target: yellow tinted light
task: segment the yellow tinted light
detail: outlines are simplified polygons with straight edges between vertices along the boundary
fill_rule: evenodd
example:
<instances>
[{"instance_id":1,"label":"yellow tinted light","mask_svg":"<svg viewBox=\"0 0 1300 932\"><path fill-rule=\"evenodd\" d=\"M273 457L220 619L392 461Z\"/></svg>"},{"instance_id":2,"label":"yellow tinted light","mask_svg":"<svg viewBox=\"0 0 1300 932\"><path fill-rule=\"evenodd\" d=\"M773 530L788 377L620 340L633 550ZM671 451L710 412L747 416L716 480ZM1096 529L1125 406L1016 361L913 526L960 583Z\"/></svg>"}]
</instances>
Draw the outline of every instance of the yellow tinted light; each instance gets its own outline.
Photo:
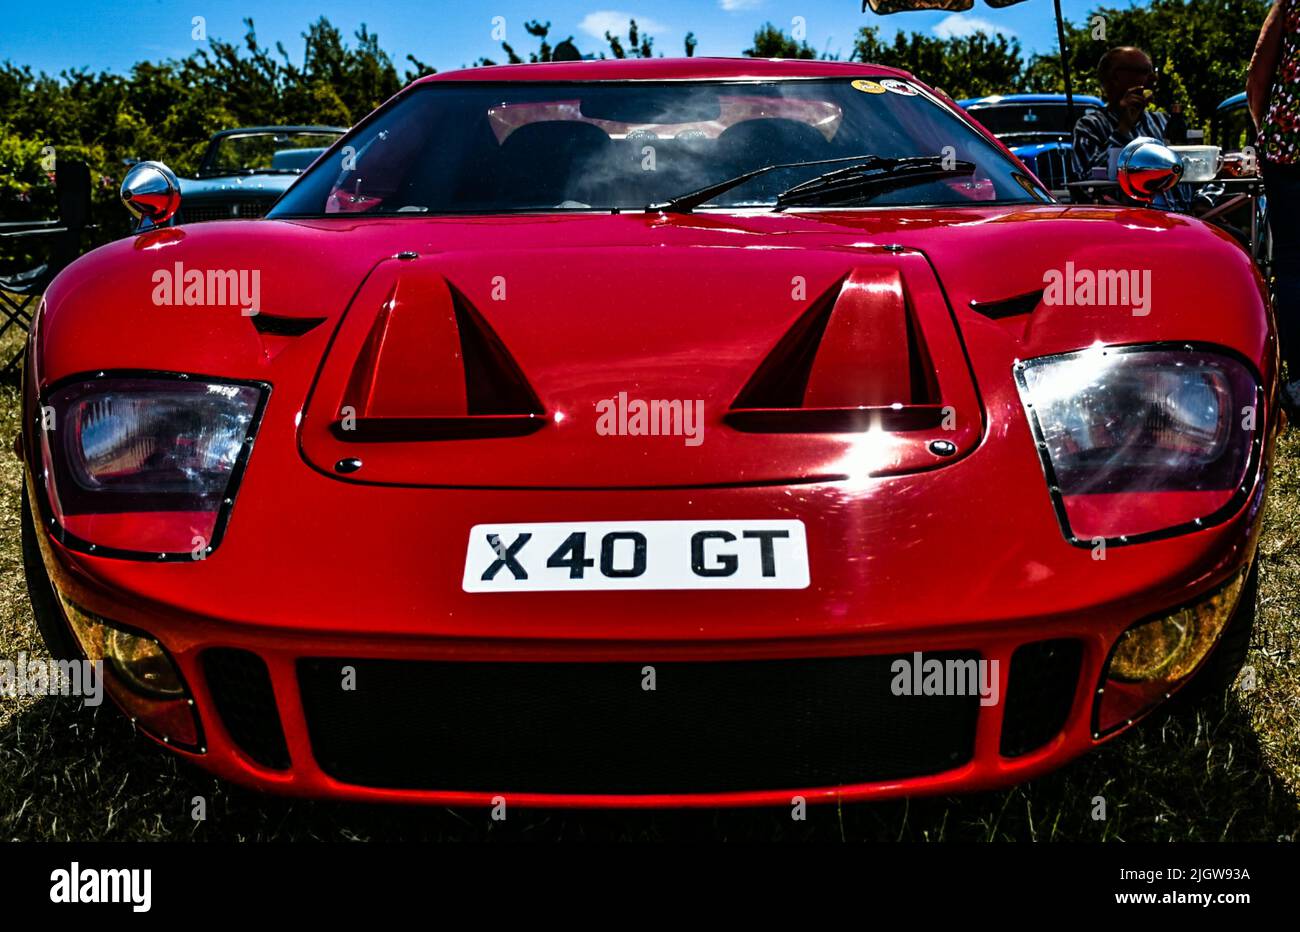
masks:
<instances>
[{"instance_id":1,"label":"yellow tinted light","mask_svg":"<svg viewBox=\"0 0 1300 932\"><path fill-rule=\"evenodd\" d=\"M115 672L133 688L141 692L160 696L177 697L184 695L185 690L175 669L159 643L152 638L110 627L106 638L105 653Z\"/></svg>"},{"instance_id":2,"label":"yellow tinted light","mask_svg":"<svg viewBox=\"0 0 1300 932\"><path fill-rule=\"evenodd\" d=\"M1211 650L1236 607L1246 575L1244 570L1233 578L1231 582L1206 599L1161 618L1130 628L1121 635L1111 659L1108 671L1109 678L1125 682L1141 682L1155 680L1176 682L1191 674Z\"/></svg>"},{"instance_id":3,"label":"yellow tinted light","mask_svg":"<svg viewBox=\"0 0 1300 932\"><path fill-rule=\"evenodd\" d=\"M146 635L121 629L104 619L80 608L60 594L60 600L67 618L79 643L91 661L105 661L116 675L130 688L148 695L167 697L185 696L185 688L177 672L160 644L154 639Z\"/></svg>"}]
</instances>

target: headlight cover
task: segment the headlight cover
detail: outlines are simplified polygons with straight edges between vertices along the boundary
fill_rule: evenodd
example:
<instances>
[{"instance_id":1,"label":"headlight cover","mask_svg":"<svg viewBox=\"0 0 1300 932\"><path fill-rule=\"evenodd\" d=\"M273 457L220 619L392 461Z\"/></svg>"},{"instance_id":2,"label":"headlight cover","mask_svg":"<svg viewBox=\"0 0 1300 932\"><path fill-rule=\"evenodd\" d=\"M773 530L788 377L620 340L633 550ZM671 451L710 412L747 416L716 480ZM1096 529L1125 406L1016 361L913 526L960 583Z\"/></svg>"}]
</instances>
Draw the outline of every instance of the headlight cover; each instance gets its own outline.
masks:
<instances>
[{"instance_id":1,"label":"headlight cover","mask_svg":"<svg viewBox=\"0 0 1300 932\"><path fill-rule=\"evenodd\" d=\"M157 560L203 558L218 544L269 390L265 385L168 374L108 374L64 381L47 393L36 421L46 470L43 485L55 536L70 548L110 556Z\"/></svg>"},{"instance_id":2,"label":"headlight cover","mask_svg":"<svg viewBox=\"0 0 1300 932\"><path fill-rule=\"evenodd\" d=\"M1257 377L1246 363L1220 348L1185 344L1093 348L1084 351L1016 363L1015 374L1062 528L1072 542L1089 547L1099 540L1126 544L1189 531L1224 521L1241 505L1259 457L1263 436L1261 394Z\"/></svg>"}]
</instances>

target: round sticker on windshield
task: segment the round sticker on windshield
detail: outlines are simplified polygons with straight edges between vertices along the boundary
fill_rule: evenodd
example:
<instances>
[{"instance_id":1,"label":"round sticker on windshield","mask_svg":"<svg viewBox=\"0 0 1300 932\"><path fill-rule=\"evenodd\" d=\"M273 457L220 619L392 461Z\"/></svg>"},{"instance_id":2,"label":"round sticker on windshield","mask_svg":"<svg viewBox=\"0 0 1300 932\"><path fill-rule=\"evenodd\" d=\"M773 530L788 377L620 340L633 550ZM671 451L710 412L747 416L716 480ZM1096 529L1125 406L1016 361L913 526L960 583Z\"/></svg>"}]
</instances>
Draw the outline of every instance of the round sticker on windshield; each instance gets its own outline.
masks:
<instances>
[{"instance_id":1,"label":"round sticker on windshield","mask_svg":"<svg viewBox=\"0 0 1300 932\"><path fill-rule=\"evenodd\" d=\"M879 83L889 92L905 96L917 96L918 91L909 84L903 81L895 79L884 79Z\"/></svg>"},{"instance_id":2,"label":"round sticker on windshield","mask_svg":"<svg viewBox=\"0 0 1300 932\"><path fill-rule=\"evenodd\" d=\"M869 80L855 80L850 83L853 88L862 92L874 94L882 94L886 92L886 88L880 83Z\"/></svg>"}]
</instances>

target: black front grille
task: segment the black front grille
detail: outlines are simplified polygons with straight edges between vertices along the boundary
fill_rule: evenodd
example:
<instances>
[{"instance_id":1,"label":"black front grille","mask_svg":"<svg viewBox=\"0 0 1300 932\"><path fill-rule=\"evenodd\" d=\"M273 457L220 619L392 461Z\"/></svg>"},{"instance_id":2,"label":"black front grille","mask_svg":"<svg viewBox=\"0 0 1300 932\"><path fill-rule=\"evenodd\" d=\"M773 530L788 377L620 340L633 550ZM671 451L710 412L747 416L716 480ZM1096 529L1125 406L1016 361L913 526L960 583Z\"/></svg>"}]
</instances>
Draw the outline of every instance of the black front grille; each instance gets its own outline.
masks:
<instances>
[{"instance_id":1,"label":"black front grille","mask_svg":"<svg viewBox=\"0 0 1300 932\"><path fill-rule=\"evenodd\" d=\"M500 663L338 659L301 659L297 667L309 734L318 765L334 779L364 786L475 791L633 794L754 790L828 786L912 777L940 772L966 763L972 757L979 696L895 696L891 690L893 656L733 662L654 663L655 690L644 690L644 663ZM974 660L974 653L944 652L924 656L941 660Z\"/></svg>"},{"instance_id":2,"label":"black front grille","mask_svg":"<svg viewBox=\"0 0 1300 932\"><path fill-rule=\"evenodd\" d=\"M243 650L214 647L203 652L202 657L206 681L218 713L231 739L253 760L270 769L287 769L291 763L275 702L274 693L266 663L257 655Z\"/></svg>"},{"instance_id":3,"label":"black front grille","mask_svg":"<svg viewBox=\"0 0 1300 932\"><path fill-rule=\"evenodd\" d=\"M1069 148L1049 148L1025 160L1028 165L1049 190L1062 190L1073 179L1071 165L1072 154Z\"/></svg>"},{"instance_id":4,"label":"black front grille","mask_svg":"<svg viewBox=\"0 0 1300 932\"><path fill-rule=\"evenodd\" d=\"M1000 750L1003 756L1012 757L1023 755L1044 745L1062 731L1072 708L1077 689L1082 658L1082 643L1076 640L1058 639L1030 643L1020 646L1013 655L1009 672Z\"/></svg>"},{"instance_id":5,"label":"black front grille","mask_svg":"<svg viewBox=\"0 0 1300 932\"><path fill-rule=\"evenodd\" d=\"M231 201L200 201L187 204L183 202L178 212L178 222L182 224L215 220L256 218L264 215L272 202L271 200L257 200L243 199Z\"/></svg>"},{"instance_id":6,"label":"black front grille","mask_svg":"<svg viewBox=\"0 0 1300 932\"><path fill-rule=\"evenodd\" d=\"M1050 150L1047 154L1046 163L1048 167L1047 176L1043 179L1050 190L1057 190L1064 189L1069 180L1066 168L1065 151L1058 148Z\"/></svg>"}]
</instances>

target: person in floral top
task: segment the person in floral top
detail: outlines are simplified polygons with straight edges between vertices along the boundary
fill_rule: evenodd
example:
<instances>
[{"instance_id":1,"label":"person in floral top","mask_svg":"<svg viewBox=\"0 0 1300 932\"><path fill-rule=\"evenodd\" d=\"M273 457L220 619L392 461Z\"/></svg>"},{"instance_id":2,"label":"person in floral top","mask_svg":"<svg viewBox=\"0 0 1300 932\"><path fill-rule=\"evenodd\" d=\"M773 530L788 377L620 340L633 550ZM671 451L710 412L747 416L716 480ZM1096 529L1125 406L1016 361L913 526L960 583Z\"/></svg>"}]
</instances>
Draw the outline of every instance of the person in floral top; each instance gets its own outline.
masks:
<instances>
[{"instance_id":1,"label":"person in floral top","mask_svg":"<svg viewBox=\"0 0 1300 932\"><path fill-rule=\"evenodd\" d=\"M1288 370L1282 399L1292 421L1300 422L1300 0L1275 0L1261 31L1248 74L1247 94L1250 111L1259 131L1257 143L1267 199L1275 275L1274 310L1277 319L1282 356Z\"/></svg>"}]
</instances>

